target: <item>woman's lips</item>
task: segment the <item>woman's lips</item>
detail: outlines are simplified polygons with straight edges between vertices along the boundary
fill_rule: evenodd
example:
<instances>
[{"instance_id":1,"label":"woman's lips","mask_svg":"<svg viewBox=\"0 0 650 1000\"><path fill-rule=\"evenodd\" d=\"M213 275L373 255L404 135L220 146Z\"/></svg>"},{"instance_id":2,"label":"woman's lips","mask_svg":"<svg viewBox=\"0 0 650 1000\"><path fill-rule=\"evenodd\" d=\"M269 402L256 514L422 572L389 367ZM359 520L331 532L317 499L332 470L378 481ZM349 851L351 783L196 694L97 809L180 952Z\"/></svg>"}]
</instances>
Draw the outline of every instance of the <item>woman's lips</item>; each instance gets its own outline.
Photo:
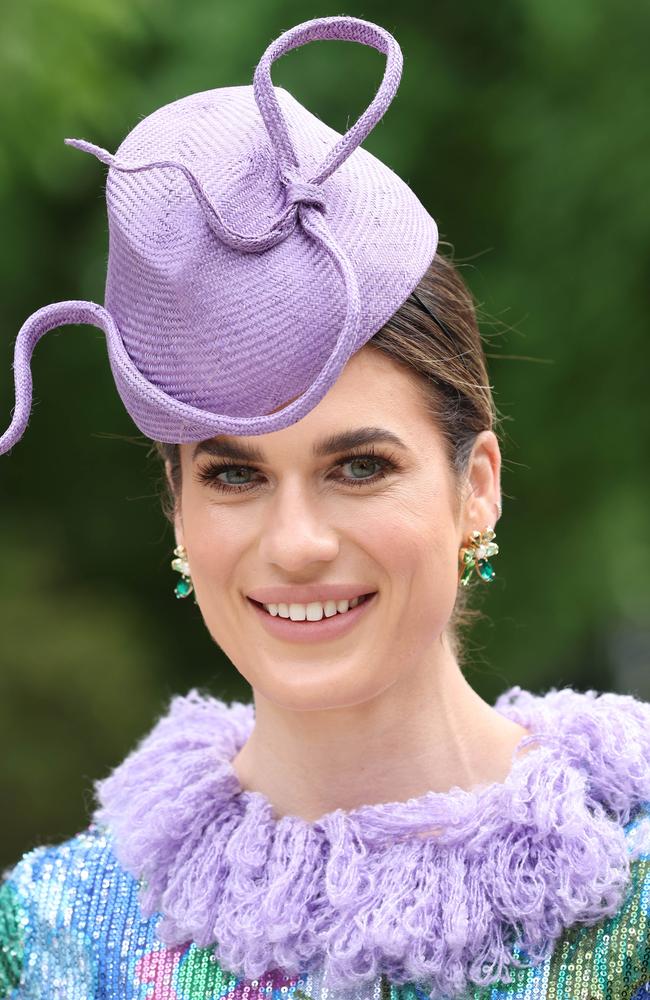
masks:
<instances>
[{"instance_id":1,"label":"woman's lips","mask_svg":"<svg viewBox=\"0 0 650 1000\"><path fill-rule=\"evenodd\" d=\"M342 613L338 612L330 618L323 617L320 621L294 621L277 616L273 616L254 600L247 598L248 603L268 633L278 638L298 642L313 642L336 638L347 634L376 604L377 592L366 597L352 609Z\"/></svg>"}]
</instances>

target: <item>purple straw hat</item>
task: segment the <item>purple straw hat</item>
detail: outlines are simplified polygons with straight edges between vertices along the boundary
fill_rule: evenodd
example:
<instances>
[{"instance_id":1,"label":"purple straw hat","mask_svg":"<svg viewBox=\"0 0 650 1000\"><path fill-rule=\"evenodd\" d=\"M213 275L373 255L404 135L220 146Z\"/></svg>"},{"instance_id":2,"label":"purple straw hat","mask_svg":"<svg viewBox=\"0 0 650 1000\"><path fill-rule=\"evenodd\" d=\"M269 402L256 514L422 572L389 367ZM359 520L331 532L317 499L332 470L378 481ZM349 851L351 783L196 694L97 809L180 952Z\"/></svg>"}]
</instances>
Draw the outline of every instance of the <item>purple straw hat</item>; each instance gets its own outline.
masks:
<instances>
[{"instance_id":1,"label":"purple straw hat","mask_svg":"<svg viewBox=\"0 0 650 1000\"><path fill-rule=\"evenodd\" d=\"M360 145L388 108L401 79L402 53L392 34L374 23L349 16L314 18L286 31L267 47L255 70L252 86L223 87L187 96L158 109L138 123L113 154L82 139L66 139L65 143L90 153L109 166L106 189L109 229L109 256L104 305L82 300L61 301L42 307L29 317L17 335L14 351L15 406L11 423L0 439L0 455L19 441L28 423L32 401L31 355L39 339L51 329L68 324L89 323L105 331L110 364L119 395L137 427L147 437L169 443L197 441L217 434L256 435L281 429L300 420L326 395L350 357L381 328L415 288L434 257L438 239L437 225L405 181ZM288 91L272 84L270 70L275 59L295 47L320 39L342 39L372 46L386 56L384 76L371 104L343 136L304 108Z\"/></svg>"}]
</instances>

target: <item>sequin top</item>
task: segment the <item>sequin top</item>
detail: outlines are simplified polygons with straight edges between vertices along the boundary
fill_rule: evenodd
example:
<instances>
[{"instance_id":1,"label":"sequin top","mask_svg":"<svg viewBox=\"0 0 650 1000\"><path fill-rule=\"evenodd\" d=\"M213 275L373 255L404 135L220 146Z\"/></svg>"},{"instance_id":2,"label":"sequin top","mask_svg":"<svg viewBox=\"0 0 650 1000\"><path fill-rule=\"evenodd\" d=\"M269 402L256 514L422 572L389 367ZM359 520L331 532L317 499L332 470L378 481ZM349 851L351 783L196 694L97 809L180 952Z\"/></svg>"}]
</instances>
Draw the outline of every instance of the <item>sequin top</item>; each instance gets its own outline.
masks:
<instances>
[{"instance_id":1,"label":"sequin top","mask_svg":"<svg viewBox=\"0 0 650 1000\"><path fill-rule=\"evenodd\" d=\"M543 960L533 963L519 943L511 946L512 965L502 978L484 985L473 984L456 993L441 991L432 978L394 979L385 970L354 985L337 986L328 967L305 960L301 969L289 971L277 962L250 977L220 961L212 944L193 939L170 941L170 936L183 937L179 912L172 916L171 896L161 895L162 909L153 911L145 893L154 869L143 879L133 872L124 832L117 821L109 828L107 816L117 816L117 784L112 783L104 796L104 804L86 830L59 845L41 846L27 853L6 874L0 890L0 997L21 1000L241 1000L445 1000L456 997L466 1000L646 1000L650 995L650 798L637 802L619 828L629 873L619 907L598 920L576 920L555 939L553 948ZM409 809L442 804L457 816L459 803L469 803L475 812L498 796L501 810L508 781L486 786L479 797L459 789L408 800ZM200 742L196 717L214 720L211 711L231 713L233 708L192 696L176 703L176 724L182 718L195 764ZM194 822L194 850L183 850L183 829L165 797L158 818L188 864L198 864L201 840ZM397 810L404 824L404 803L369 807L367 813L328 814L325 824L356 819L361 836ZM166 866L160 851L161 833L152 809L148 824L131 816L131 831L150 839L150 852L157 852L156 872ZM561 858L563 825L577 836L570 807L577 794L573 786L566 811L548 828L548 845ZM173 754L179 755L178 728L167 719L153 741L150 735L131 756L131 761L155 747L159 765L162 758L160 736L175 733ZM234 829L230 826L224 841L232 856L232 872L243 881L253 845L249 830L246 855L234 851ZM514 787L520 790L530 769L551 767L545 757L530 753L512 771ZM269 806L262 796L233 788L227 805L244 807L239 819L250 814L250 805ZM491 889L485 877L479 888L468 880L450 885L453 892L463 884L468 898L458 897L453 909L472 913L470 894ZM575 904L574 893L587 897L577 882L572 889L564 871L551 900ZM626 769L642 782L649 780L650 760L645 754ZM545 864L540 827L527 846L535 864ZM589 880L612 902L603 860L600 873ZM262 907L259 903L258 939L273 935ZM206 900L213 881L223 893L232 892L219 879L215 861L214 877L204 884ZM578 871L591 847L573 851L572 867ZM521 816L515 839L522 841L530 817ZM418 931L424 953L431 929L422 924ZM611 824L613 813L595 815L594 823ZM401 948L397 924L393 927L396 959ZM109 781L136 773L118 769ZM282 820L275 820L271 830L277 841ZM610 755L608 771L615 776L617 760ZM194 882L189 908L203 883ZM464 862L469 864L468 840L463 840ZM491 842L483 842L483 856L490 856ZM304 847L295 839L293 852L299 856ZM375 898L373 913L381 910L383 899ZM611 788L622 806L621 788ZM184 772L182 792L188 789L188 775ZM444 927L459 929L445 916ZM518 891L513 879L508 885L516 897ZM444 855L446 840L435 849ZM128 806L137 792L130 787ZM550 905L545 903L545 919L549 919ZM215 903L210 899L209 909L214 917ZM209 846L219 846L216 833ZM289 824L294 836L301 827ZM384 857L393 862L393 848ZM400 916L406 924L410 910ZM633 717L627 728L634 733Z\"/></svg>"}]
</instances>

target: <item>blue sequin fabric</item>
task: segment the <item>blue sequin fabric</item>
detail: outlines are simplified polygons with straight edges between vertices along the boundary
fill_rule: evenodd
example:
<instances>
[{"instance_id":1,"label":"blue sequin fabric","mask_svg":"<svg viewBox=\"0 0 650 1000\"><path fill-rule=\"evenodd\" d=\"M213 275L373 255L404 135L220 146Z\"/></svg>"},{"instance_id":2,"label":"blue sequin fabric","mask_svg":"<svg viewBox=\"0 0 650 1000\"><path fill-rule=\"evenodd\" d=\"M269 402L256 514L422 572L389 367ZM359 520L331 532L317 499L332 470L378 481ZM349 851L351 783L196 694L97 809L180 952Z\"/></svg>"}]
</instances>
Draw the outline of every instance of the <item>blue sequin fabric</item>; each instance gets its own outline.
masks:
<instances>
[{"instance_id":1,"label":"blue sequin fabric","mask_svg":"<svg viewBox=\"0 0 650 1000\"><path fill-rule=\"evenodd\" d=\"M212 948L202 948L191 942L171 947L163 945L154 934L160 913L143 919L138 904L139 881L118 865L107 829L93 822L86 830L60 845L39 847L26 854L6 875L0 890L0 997L16 1000L180 1000L372 1000L427 1000L431 993L426 983L393 984L384 976L357 990L339 990L324 981L318 970L307 970L293 977L276 968L255 979L243 979L220 967ZM464 996L465 1000L650 1000L650 803L642 804L624 828L629 851L631 876L625 899L617 913L592 925L576 925L567 929L550 956L541 965L513 969L511 981L475 988Z\"/></svg>"}]
</instances>

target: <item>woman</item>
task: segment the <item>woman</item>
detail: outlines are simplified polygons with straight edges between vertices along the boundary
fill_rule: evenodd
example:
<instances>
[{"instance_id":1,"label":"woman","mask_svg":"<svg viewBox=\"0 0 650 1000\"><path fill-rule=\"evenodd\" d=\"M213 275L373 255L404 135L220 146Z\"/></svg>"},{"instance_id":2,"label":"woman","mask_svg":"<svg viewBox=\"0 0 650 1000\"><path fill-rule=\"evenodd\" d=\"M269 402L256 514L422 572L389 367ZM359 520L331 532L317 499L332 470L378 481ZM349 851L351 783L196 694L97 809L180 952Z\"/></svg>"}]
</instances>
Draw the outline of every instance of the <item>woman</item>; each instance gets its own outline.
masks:
<instances>
[{"instance_id":1,"label":"woman","mask_svg":"<svg viewBox=\"0 0 650 1000\"><path fill-rule=\"evenodd\" d=\"M541 696L514 687L489 706L463 678L458 627L468 616L467 595L494 578L495 524L500 514L500 456L494 408L471 297L451 262L439 252L435 223L403 182L358 145L390 101L402 71L398 45L384 29L351 16L311 20L286 32L263 54L251 88L226 88L174 102L138 124L115 156L80 140L70 141L107 162L111 245L106 303L57 303L34 315L21 330L16 345L16 411L0 447L6 452L24 431L30 406L29 356L40 335L58 324L84 320L105 328L116 385L137 426L151 438L164 462L175 542L176 597L194 597L210 633L253 689L253 704L227 703L196 691L177 697L146 738L97 788L97 807L88 828L65 843L29 851L5 876L0 901L0 997L186 998L259 995L322 996L641 998L650 988L650 706L630 695L554 689ZM281 52L312 39L334 36L374 45L387 55L385 77L369 109L342 138L270 84L270 64ZM225 167L211 144L221 141Z\"/></svg>"}]
</instances>

